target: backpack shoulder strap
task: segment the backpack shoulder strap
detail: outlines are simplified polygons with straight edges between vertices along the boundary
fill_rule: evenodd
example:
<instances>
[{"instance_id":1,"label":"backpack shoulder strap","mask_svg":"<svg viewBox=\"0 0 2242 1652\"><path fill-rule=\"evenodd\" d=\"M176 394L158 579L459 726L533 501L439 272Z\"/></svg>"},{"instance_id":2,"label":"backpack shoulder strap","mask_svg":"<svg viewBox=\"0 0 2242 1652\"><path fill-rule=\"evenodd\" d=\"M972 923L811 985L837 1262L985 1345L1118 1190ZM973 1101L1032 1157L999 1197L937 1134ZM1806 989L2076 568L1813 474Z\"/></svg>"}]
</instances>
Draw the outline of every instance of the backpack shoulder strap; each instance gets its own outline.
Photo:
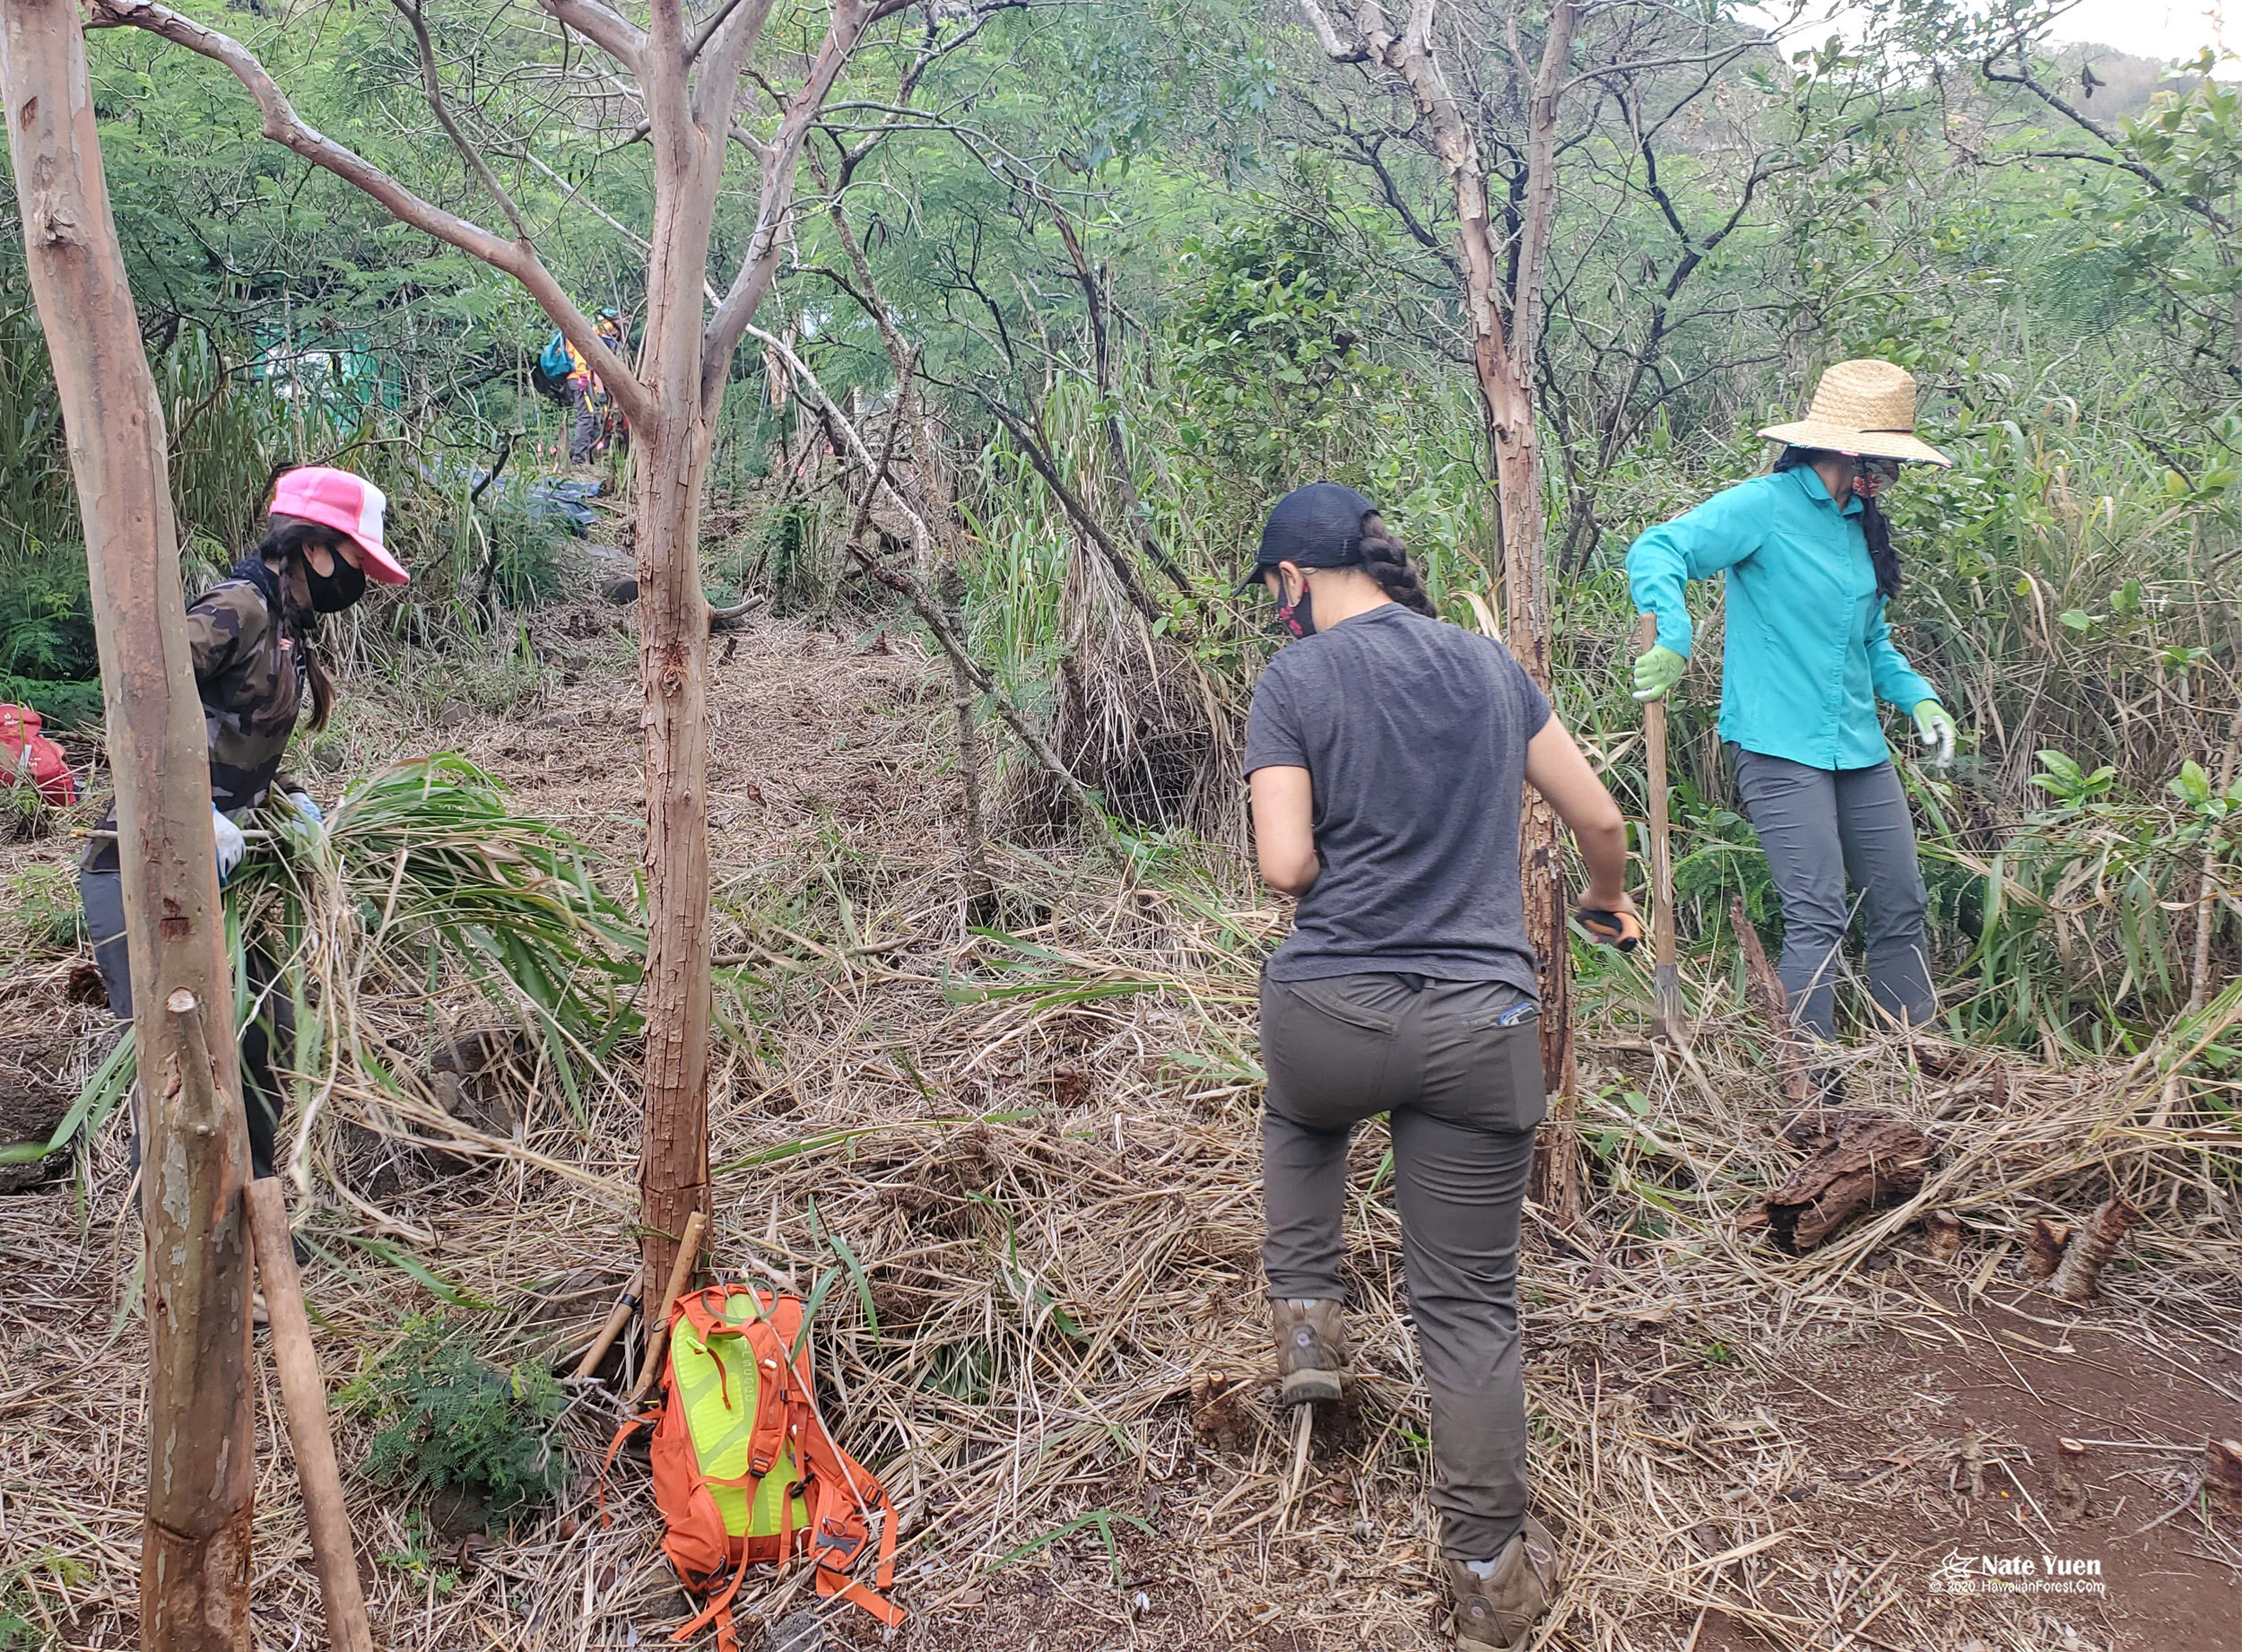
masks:
<instances>
[{"instance_id":1,"label":"backpack shoulder strap","mask_svg":"<svg viewBox=\"0 0 2242 1652\"><path fill-rule=\"evenodd\" d=\"M609 1477L615 1458L630 1436L641 1429L654 1425L658 1420L659 1413L647 1413L629 1419L617 1430L603 1458L597 1480L596 1503L599 1523L604 1529L613 1524L605 1507L605 1494Z\"/></svg>"},{"instance_id":2,"label":"backpack shoulder strap","mask_svg":"<svg viewBox=\"0 0 2242 1652\"><path fill-rule=\"evenodd\" d=\"M805 1392L794 1404L792 1427L802 1463L814 1485L811 1541L819 1597L844 1599L891 1628L904 1622L906 1614L884 1596L893 1587L899 1517L892 1500L880 1481L834 1442ZM876 1513L881 1520L878 1554L873 1588L851 1578L850 1569L871 1544L870 1521Z\"/></svg>"}]
</instances>

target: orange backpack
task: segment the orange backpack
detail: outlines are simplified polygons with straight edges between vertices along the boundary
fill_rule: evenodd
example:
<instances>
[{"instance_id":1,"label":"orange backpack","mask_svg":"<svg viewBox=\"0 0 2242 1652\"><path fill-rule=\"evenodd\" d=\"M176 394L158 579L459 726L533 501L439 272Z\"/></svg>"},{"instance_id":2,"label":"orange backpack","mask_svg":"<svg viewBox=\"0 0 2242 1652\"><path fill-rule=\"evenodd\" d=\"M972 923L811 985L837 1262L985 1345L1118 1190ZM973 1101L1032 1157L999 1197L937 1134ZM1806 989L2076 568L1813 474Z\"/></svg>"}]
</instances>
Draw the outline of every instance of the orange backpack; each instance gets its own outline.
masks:
<instances>
[{"instance_id":1,"label":"orange backpack","mask_svg":"<svg viewBox=\"0 0 2242 1652\"><path fill-rule=\"evenodd\" d=\"M608 1464L631 1433L651 1422L652 1490L665 1526L662 1547L688 1591L708 1603L672 1639L681 1643L713 1622L719 1652L738 1652L730 1606L751 1563L786 1564L804 1549L813 1556L819 1597L845 1599L891 1627L906 1616L882 1593L892 1589L898 1516L882 1483L832 1440L815 1408L803 1302L795 1296L721 1284L681 1296L673 1309L659 1410L624 1423L608 1451ZM876 1591L849 1577L849 1569L871 1545L870 1522L880 1516Z\"/></svg>"}]
</instances>

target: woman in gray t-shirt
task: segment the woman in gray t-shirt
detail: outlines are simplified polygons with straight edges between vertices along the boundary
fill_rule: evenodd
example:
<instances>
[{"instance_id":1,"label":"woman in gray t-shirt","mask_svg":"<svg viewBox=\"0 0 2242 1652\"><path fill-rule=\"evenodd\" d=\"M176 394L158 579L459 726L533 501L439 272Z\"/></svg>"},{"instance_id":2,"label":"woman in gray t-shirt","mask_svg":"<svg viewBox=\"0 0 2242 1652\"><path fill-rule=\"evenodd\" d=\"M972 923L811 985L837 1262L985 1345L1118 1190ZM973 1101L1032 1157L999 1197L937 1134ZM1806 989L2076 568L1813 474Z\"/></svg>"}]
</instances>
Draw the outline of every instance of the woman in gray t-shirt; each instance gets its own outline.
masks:
<instances>
[{"instance_id":1,"label":"woman in gray t-shirt","mask_svg":"<svg viewBox=\"0 0 2242 1652\"><path fill-rule=\"evenodd\" d=\"M1436 1501L1462 1648L1522 1648L1557 1587L1556 1556L1547 1533L1527 1512L1526 1434L1515 1283L1521 1209L1543 1105L1534 953L1524 929L1517 839L1525 784L1532 783L1575 833L1591 875L1580 913L1592 932L1632 947L1641 932L1623 888L1626 831L1620 812L1534 684L1501 644L1438 621L1404 551L1360 494L1328 483L1293 491L1273 509L1247 585L1264 585L1296 640L1270 662L1255 692L1246 749L1259 865L1265 882L1299 900L1295 930L1266 963L1261 987L1266 1271L1283 1401L1337 1400L1346 1358L1341 1324L1343 1196L1349 1135L1362 1119L1389 1112L1409 1296L1431 1400Z\"/></svg>"}]
</instances>

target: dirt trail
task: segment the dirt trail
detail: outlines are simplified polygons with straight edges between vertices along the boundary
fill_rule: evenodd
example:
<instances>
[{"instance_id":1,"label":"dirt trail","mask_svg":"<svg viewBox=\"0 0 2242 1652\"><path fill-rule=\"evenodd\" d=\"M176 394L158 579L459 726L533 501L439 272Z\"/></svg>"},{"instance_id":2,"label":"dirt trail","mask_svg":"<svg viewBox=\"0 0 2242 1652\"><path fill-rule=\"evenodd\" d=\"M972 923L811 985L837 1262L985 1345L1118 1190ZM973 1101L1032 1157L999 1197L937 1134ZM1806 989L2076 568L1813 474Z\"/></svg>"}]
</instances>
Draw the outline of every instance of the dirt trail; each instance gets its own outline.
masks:
<instances>
[{"instance_id":1,"label":"dirt trail","mask_svg":"<svg viewBox=\"0 0 2242 1652\"><path fill-rule=\"evenodd\" d=\"M936 1649L1438 1648L1445 1643L1427 1533L1415 1378L1374 1130L1361 1141L1349 1226L1358 1269L1360 1394L1325 1426L1297 1478L1262 1392L1247 1003L1231 977L1204 973L1197 918L1161 890L1032 862L1042 887L1082 913L1037 937L1096 990L1064 1004L958 1007L952 971L1006 967L954 911L945 683L906 645L762 620L716 645L711 682L716 951L736 961L711 1088L720 1257L812 1274L832 1264L805 1205L850 1237L872 1277L863 1307L836 1289L838 1411L869 1457L943 1457L940 1475L896 1471L922 1549L906 1571L904 1646ZM1526 1319L1537 1469L1582 1561L1549 1644L1572 1648L1934 1648L1949 1652L2220 1652L2239 1648L2234 1513L2168 1519L2206 1433L2242 1434L2242 1369L2229 1343L2126 1285L2125 1321L2159 1326L2153 1349L2035 1299L2022 1317L1964 1288L1910 1239L1843 1289L1852 1327L1763 1345L1769 1306L1692 1296L1685 1248L1615 1244L1607 1263L1540 1248L1526 1260ZM1 1201L0 1328L0 1573L30 1570L0 1605L71 1648L134 1644L143 1346L126 1288L137 1240L118 1126L83 1159L88 1180ZM578 1652L647 1644L681 1617L639 1483L626 1467L604 1531L583 1503L483 1550L426 1527L394 1495L352 1487L382 1645ZM487 1320L528 1349L563 1348L597 1320L628 1268L635 1117L620 1096L575 1127L549 1102L530 1133L576 1179L517 1165L406 1190L388 1210L418 1260L494 1308ZM641 840L637 695L623 611L580 605L540 619L540 648L573 676L504 716L354 691L323 786L437 746L459 750L630 869ZM337 1238L368 1224L340 1210L313 1219L326 1252L307 1275L338 1387L427 1295ZM313 1626L292 1485L269 1407L260 1425L257 1643L279 1652ZM1955 1556L2097 1561L2107 1595L1932 1595ZM2047 1450L2061 1433L2098 1439L2081 1517L2050 1508ZM86 1034L91 1013L63 1018L60 960L17 971L11 1009ZM802 1595L755 1581L742 1595L745 1646ZM578 1463L593 1458L611 1425L588 1406L567 1425ZM1154 960L1200 996L1189 1009L1137 988ZM0 877L71 852L53 839L0 853ZM1988 1484L1973 1497L1957 1448L1974 1428ZM864 1621L839 1617L833 1641L878 1645ZM1275 915L1223 910L1223 922L1260 934ZM365 1430L343 1426L346 1473ZM956 1399L961 1368L986 1394Z\"/></svg>"}]
</instances>

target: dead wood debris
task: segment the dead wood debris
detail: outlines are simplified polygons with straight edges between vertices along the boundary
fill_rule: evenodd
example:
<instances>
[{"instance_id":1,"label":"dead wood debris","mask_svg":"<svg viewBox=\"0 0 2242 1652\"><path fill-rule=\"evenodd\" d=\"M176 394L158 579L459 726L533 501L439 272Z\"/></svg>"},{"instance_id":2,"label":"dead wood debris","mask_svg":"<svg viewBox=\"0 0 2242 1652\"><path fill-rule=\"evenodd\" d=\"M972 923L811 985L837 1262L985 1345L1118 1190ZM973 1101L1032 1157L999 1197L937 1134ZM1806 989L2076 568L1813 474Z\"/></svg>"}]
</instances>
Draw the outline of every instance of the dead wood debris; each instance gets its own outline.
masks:
<instances>
[{"instance_id":1,"label":"dead wood debris","mask_svg":"<svg viewBox=\"0 0 2242 1652\"><path fill-rule=\"evenodd\" d=\"M1855 1214L1910 1194L1920 1185L1932 1152L1930 1143L1914 1124L1888 1115L1860 1114L1832 1120L1834 1130L1781 1188L1768 1196L1766 1205L1769 1231L1785 1247L1801 1251L1819 1244Z\"/></svg>"},{"instance_id":2,"label":"dead wood debris","mask_svg":"<svg viewBox=\"0 0 2242 1652\"><path fill-rule=\"evenodd\" d=\"M2130 1230L2142 1220L2142 1213L2122 1198L2111 1198L2099 1209L2090 1227L2065 1248L2061 1262L2049 1282L2049 1291L2068 1301L2085 1304L2095 1297L2101 1274L2114 1256Z\"/></svg>"}]
</instances>

